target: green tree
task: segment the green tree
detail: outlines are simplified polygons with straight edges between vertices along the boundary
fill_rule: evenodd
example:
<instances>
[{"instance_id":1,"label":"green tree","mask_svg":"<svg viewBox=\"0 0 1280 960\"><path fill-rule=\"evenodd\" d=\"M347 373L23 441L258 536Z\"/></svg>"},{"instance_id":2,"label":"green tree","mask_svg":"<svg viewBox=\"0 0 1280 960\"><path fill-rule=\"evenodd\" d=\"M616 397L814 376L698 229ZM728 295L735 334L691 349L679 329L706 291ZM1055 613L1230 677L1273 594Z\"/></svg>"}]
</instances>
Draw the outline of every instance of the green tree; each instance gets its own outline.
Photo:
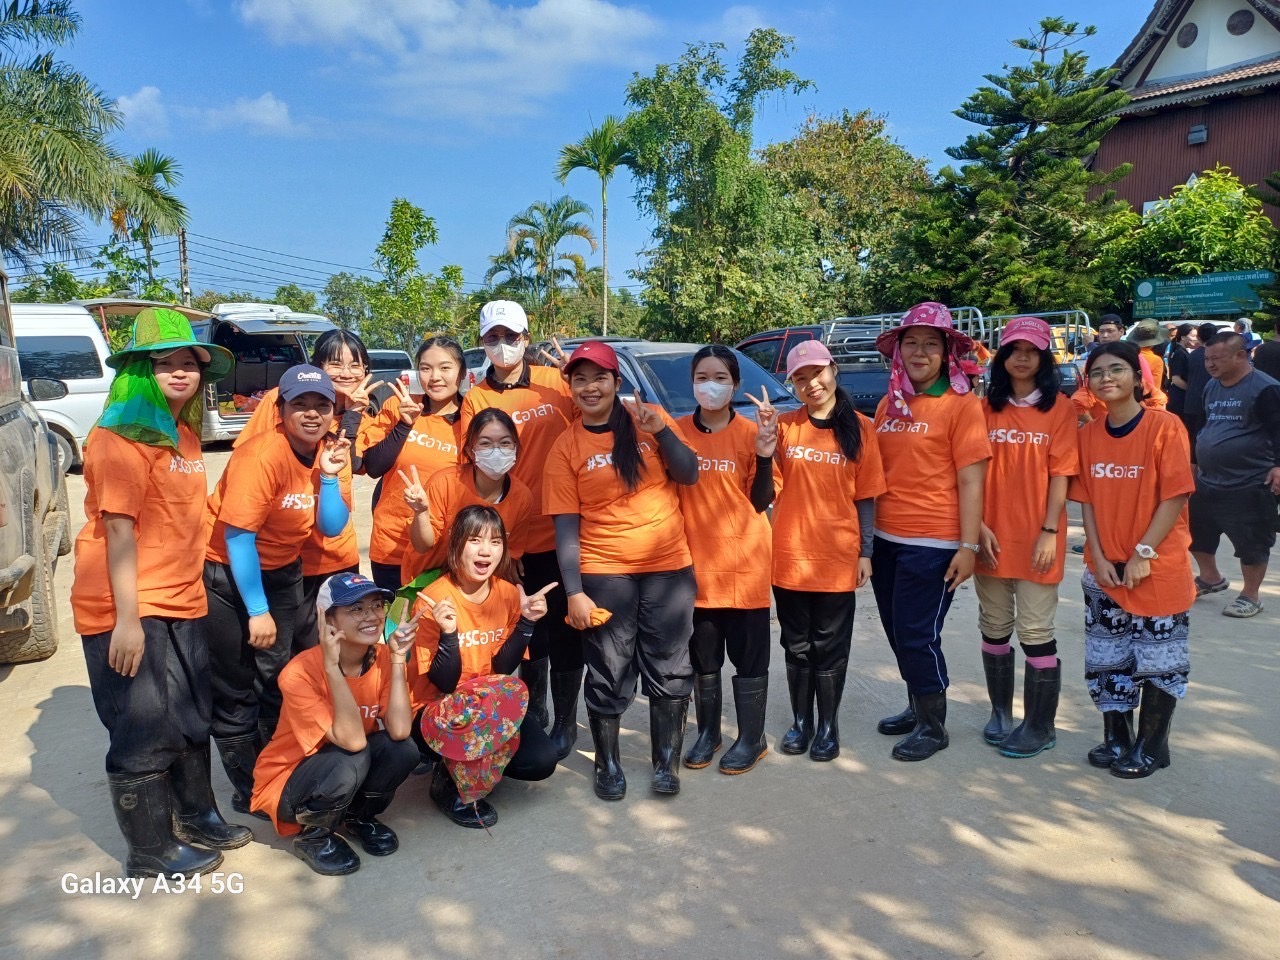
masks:
<instances>
[{"instance_id":1,"label":"green tree","mask_svg":"<svg viewBox=\"0 0 1280 960\"><path fill-rule=\"evenodd\" d=\"M173 189L182 181L181 170L175 159L150 148L129 162L110 215L113 230L121 238L129 237L140 242L144 250L148 282L155 282L152 236L176 234L187 223L187 210Z\"/></svg>"},{"instance_id":2,"label":"green tree","mask_svg":"<svg viewBox=\"0 0 1280 960\"><path fill-rule=\"evenodd\" d=\"M250 291L236 291L222 292L211 290L204 290L199 294L192 297L191 306L195 309L211 312L214 306L221 303L256 302L259 298Z\"/></svg>"},{"instance_id":3,"label":"green tree","mask_svg":"<svg viewBox=\"0 0 1280 960\"><path fill-rule=\"evenodd\" d=\"M592 253L596 248L596 239L590 227L575 218L592 213L589 206L567 195L548 202L536 201L523 211L513 216L508 223L508 253L515 254L525 247L532 261L534 272L538 279L543 319L549 329L554 330L559 288L563 282L574 282L586 272L585 259L577 251L560 251L559 246L567 240L576 238L587 242Z\"/></svg>"},{"instance_id":4,"label":"green tree","mask_svg":"<svg viewBox=\"0 0 1280 960\"><path fill-rule=\"evenodd\" d=\"M345 272L331 275L324 288L323 293L324 298L323 311L334 323L345 329L360 329L369 318L369 308L367 292L367 279Z\"/></svg>"},{"instance_id":5,"label":"green tree","mask_svg":"<svg viewBox=\"0 0 1280 960\"><path fill-rule=\"evenodd\" d=\"M1268 332L1274 334L1280 327L1280 241L1278 239L1272 268L1278 275L1276 281L1257 290L1261 303L1260 310L1253 314L1254 321L1253 328L1258 333ZM1251 187L1249 192L1252 196L1280 212L1280 169L1266 177L1264 183Z\"/></svg>"},{"instance_id":6,"label":"green tree","mask_svg":"<svg viewBox=\"0 0 1280 960\"><path fill-rule=\"evenodd\" d=\"M296 284L288 283L278 287L273 296L273 302L290 306L293 311L301 313L319 313L319 299L315 292L305 290Z\"/></svg>"},{"instance_id":7,"label":"green tree","mask_svg":"<svg viewBox=\"0 0 1280 960\"><path fill-rule=\"evenodd\" d=\"M569 174L578 168L593 171L600 179L601 207L602 281L600 286L603 306L602 323L603 336L608 334L609 304L607 241L608 212L607 197L607 185L619 167L633 167L636 158L624 138L621 124L614 116L607 116L601 124L583 137L579 142L562 146L557 167L557 176L561 184L565 183Z\"/></svg>"},{"instance_id":8,"label":"green tree","mask_svg":"<svg viewBox=\"0 0 1280 960\"><path fill-rule=\"evenodd\" d=\"M1056 309L1094 305L1104 296L1098 269L1091 267L1105 219L1123 208L1105 187L1129 172L1127 163L1108 172L1088 167L1102 137L1117 121L1114 112L1128 100L1126 92L1109 87L1114 69L1089 70L1087 57L1071 46L1096 31L1056 17L1043 19L1033 37L1013 41L1014 46L1032 54L1028 65L1006 66L1004 74L993 74L955 113L984 129L946 153L962 165L943 168L895 255L897 266L888 274L881 300L898 307L923 299L978 306L989 312Z\"/></svg>"},{"instance_id":9,"label":"green tree","mask_svg":"<svg viewBox=\"0 0 1280 960\"><path fill-rule=\"evenodd\" d=\"M493 293L498 297L517 301L527 308L541 302L542 284L537 272L531 242L525 240L513 248L508 247L498 254L488 256L489 266L484 276L485 284L494 284Z\"/></svg>"},{"instance_id":10,"label":"green tree","mask_svg":"<svg viewBox=\"0 0 1280 960\"><path fill-rule=\"evenodd\" d=\"M625 121L625 137L635 153L634 174L640 211L655 220L651 247L644 252L645 263L631 275L645 284L646 328L655 335L696 340L732 339L765 326L793 323L814 315L808 296L815 285L816 246L797 202L752 154L752 132L757 101L768 94L803 91L812 85L778 64L791 54L792 40L769 28L752 31L732 79L722 60L723 44L692 45L676 63L658 65L651 76L635 75L627 89L627 102L634 108Z\"/></svg>"},{"instance_id":11,"label":"green tree","mask_svg":"<svg viewBox=\"0 0 1280 960\"><path fill-rule=\"evenodd\" d=\"M358 332L370 346L399 347L411 352L425 332L437 329L452 329L454 323L451 307L462 287L463 275L461 267L447 264L438 276L421 270L418 259L418 251L439 241L435 220L405 198L395 198L392 203L383 238L376 248L375 265L383 277L367 284L365 290L370 314Z\"/></svg>"}]
</instances>

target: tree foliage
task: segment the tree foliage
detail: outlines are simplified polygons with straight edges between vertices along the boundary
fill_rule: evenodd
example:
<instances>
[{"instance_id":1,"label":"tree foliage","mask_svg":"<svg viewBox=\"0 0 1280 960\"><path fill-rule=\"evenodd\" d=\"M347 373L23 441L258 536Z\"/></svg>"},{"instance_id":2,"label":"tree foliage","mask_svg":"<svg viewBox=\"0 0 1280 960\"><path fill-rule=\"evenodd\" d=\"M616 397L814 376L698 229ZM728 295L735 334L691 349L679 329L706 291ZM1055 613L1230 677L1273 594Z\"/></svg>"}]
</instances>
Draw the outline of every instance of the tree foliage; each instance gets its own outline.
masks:
<instances>
[{"instance_id":1,"label":"tree foliage","mask_svg":"<svg viewBox=\"0 0 1280 960\"><path fill-rule=\"evenodd\" d=\"M154 261L152 239L155 235L173 235L187 224L187 209L173 189L182 181L181 168L176 160L153 149L148 149L129 161L123 175L121 186L117 189L110 215L113 231L119 238L129 238L141 242L149 281L154 281Z\"/></svg>"},{"instance_id":2,"label":"tree foliage","mask_svg":"<svg viewBox=\"0 0 1280 960\"><path fill-rule=\"evenodd\" d=\"M511 218L507 225L508 237L507 253L513 267L525 259L532 267L539 316L549 330L556 329L556 313L561 301L560 287L566 283L576 283L587 271L584 257L576 251L559 249L562 243L575 238L586 242L593 253L596 248L596 238L590 226L576 218L591 214L591 207L567 195L549 202L537 201Z\"/></svg>"},{"instance_id":3,"label":"tree foliage","mask_svg":"<svg viewBox=\"0 0 1280 960\"><path fill-rule=\"evenodd\" d=\"M369 306L366 286L367 280L344 271L330 276L323 290L323 313L339 326L345 329L361 329L369 319Z\"/></svg>"},{"instance_id":4,"label":"tree foliage","mask_svg":"<svg viewBox=\"0 0 1280 960\"><path fill-rule=\"evenodd\" d=\"M316 293L305 290L293 282L278 287L273 296L273 302L290 306L293 311L301 313L319 313L319 301Z\"/></svg>"}]
</instances>

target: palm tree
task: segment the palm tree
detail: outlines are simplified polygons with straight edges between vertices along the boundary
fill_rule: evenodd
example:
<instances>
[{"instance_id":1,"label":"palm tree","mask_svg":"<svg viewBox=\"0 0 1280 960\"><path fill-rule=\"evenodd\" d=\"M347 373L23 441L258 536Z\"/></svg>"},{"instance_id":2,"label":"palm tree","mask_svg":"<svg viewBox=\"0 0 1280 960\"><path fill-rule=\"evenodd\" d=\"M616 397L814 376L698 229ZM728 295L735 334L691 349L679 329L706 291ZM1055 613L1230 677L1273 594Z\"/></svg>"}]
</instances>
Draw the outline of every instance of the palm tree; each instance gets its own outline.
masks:
<instances>
[{"instance_id":1,"label":"palm tree","mask_svg":"<svg viewBox=\"0 0 1280 960\"><path fill-rule=\"evenodd\" d=\"M633 168L637 159L623 137L621 124L614 116L607 116L601 124L576 143L562 146L556 175L563 185L574 169L587 169L595 172L600 179L602 215L601 220L602 267L603 275L603 335L608 334L607 212L607 184L619 166Z\"/></svg>"},{"instance_id":2,"label":"palm tree","mask_svg":"<svg viewBox=\"0 0 1280 960\"><path fill-rule=\"evenodd\" d=\"M144 249L149 283L154 281L154 260L152 254L152 237L156 234L174 234L187 224L186 207L172 190L182 179L180 167L175 159L150 148L129 162L128 169L110 216L114 231L123 239L130 237L140 240Z\"/></svg>"},{"instance_id":3,"label":"palm tree","mask_svg":"<svg viewBox=\"0 0 1280 960\"><path fill-rule=\"evenodd\" d=\"M585 260L576 252L559 252L557 248L564 240L575 237L587 241L593 253L596 248L595 236L588 225L574 220L578 216L592 213L589 206L567 195L550 202L536 201L525 210L512 217L508 224L508 253L515 254L526 243L541 287L547 322L553 327L558 285L561 280L573 281L585 271Z\"/></svg>"},{"instance_id":4,"label":"palm tree","mask_svg":"<svg viewBox=\"0 0 1280 960\"><path fill-rule=\"evenodd\" d=\"M531 245L526 241L514 249L504 249L501 253L489 256L488 260L490 265L484 277L486 285L498 280L493 292L507 294L518 300L522 298L535 303L540 299L540 281L535 268Z\"/></svg>"}]
</instances>

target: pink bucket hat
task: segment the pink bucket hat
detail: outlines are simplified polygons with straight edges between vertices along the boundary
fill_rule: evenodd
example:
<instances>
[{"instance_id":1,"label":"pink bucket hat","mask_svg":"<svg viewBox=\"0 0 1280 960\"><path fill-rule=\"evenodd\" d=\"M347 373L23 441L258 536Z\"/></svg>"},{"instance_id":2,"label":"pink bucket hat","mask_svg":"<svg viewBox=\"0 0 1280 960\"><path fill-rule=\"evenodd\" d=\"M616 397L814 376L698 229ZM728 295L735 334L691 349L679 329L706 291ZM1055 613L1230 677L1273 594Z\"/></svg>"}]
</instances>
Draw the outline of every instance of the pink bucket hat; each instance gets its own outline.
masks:
<instances>
[{"instance_id":1,"label":"pink bucket hat","mask_svg":"<svg viewBox=\"0 0 1280 960\"><path fill-rule=\"evenodd\" d=\"M1041 350L1049 349L1051 341L1051 329L1047 322L1040 318L1027 316L1020 316L1012 319L1003 327L1000 339L1002 345L1019 340L1026 341Z\"/></svg>"},{"instance_id":2,"label":"pink bucket hat","mask_svg":"<svg viewBox=\"0 0 1280 960\"><path fill-rule=\"evenodd\" d=\"M824 344L817 340L807 340L798 344L788 352L786 367L786 378L791 379L796 371L807 366L825 366L834 362L830 351Z\"/></svg>"},{"instance_id":3,"label":"pink bucket hat","mask_svg":"<svg viewBox=\"0 0 1280 960\"><path fill-rule=\"evenodd\" d=\"M879 335L876 340L877 349L887 357L892 357L901 334L907 327L918 326L930 327L942 331L948 343L949 352L965 353L972 349L973 345L971 338L955 329L953 318L945 305L935 302L923 302L912 307L903 316L899 324Z\"/></svg>"}]
</instances>

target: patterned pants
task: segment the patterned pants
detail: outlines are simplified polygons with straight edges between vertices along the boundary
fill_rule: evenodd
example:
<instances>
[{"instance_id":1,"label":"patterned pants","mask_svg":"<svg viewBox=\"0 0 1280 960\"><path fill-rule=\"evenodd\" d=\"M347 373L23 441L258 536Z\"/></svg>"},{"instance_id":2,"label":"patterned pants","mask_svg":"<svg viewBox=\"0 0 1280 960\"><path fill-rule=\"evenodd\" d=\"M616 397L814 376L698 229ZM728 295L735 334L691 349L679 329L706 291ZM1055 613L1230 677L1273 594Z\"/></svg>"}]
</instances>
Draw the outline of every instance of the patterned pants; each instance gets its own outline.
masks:
<instances>
[{"instance_id":1,"label":"patterned pants","mask_svg":"<svg viewBox=\"0 0 1280 960\"><path fill-rule=\"evenodd\" d=\"M1100 710L1131 711L1138 707L1142 682L1148 681L1178 699L1185 697L1189 670L1189 612L1157 617L1142 617L1128 613L1102 590L1090 570L1086 568L1082 580L1085 603L1085 668L1089 694Z\"/></svg>"}]
</instances>

